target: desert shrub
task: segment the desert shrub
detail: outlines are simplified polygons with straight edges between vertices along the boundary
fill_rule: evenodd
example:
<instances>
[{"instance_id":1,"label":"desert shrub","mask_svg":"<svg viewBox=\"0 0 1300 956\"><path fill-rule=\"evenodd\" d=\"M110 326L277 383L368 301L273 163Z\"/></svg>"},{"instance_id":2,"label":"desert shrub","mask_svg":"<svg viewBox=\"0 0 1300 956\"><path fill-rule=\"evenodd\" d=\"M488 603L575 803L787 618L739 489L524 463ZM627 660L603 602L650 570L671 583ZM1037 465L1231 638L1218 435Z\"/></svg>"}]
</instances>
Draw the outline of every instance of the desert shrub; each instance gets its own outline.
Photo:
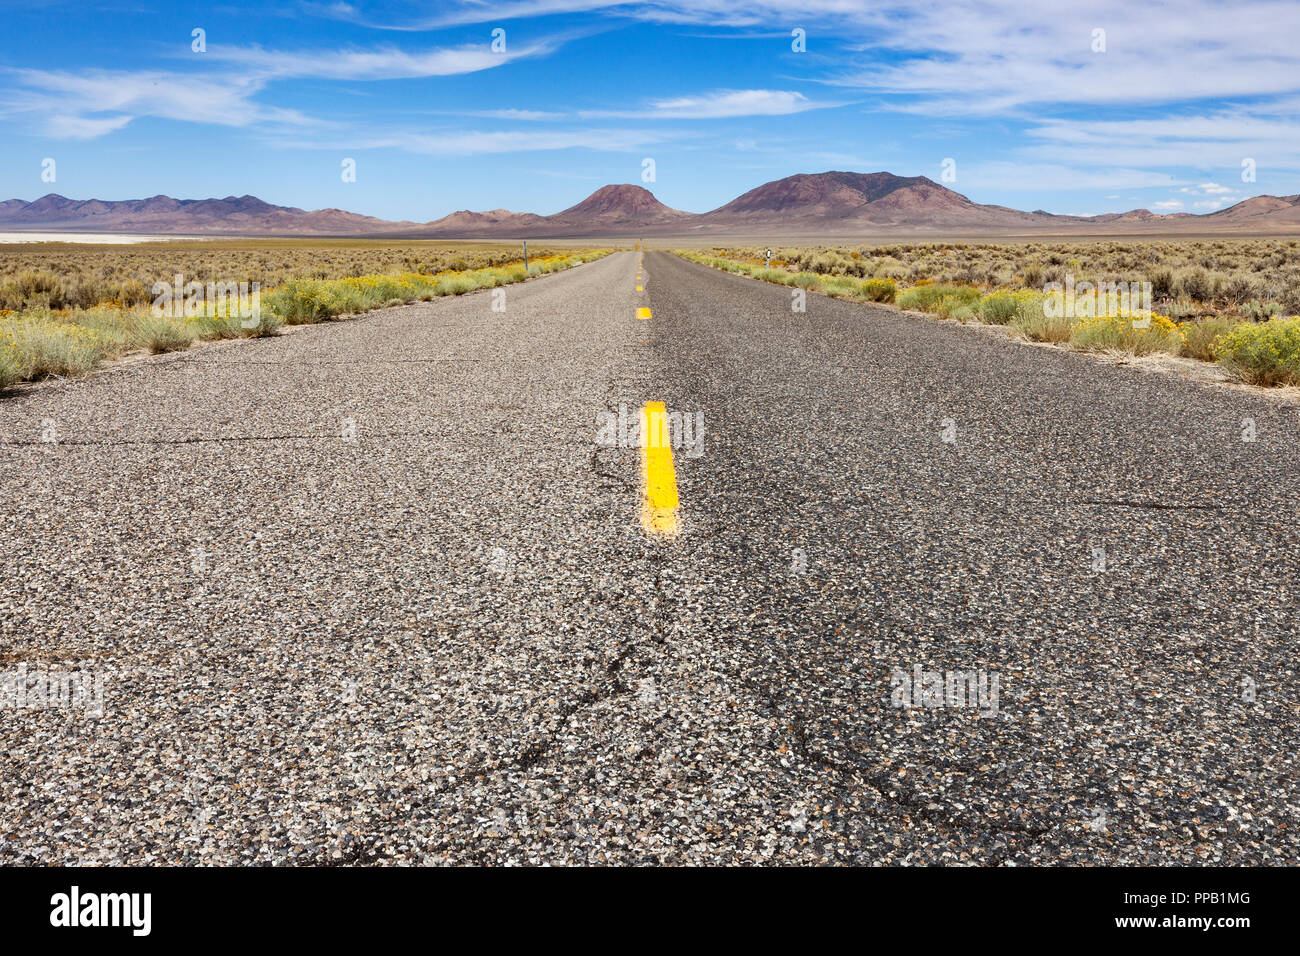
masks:
<instances>
[{"instance_id":1,"label":"desert shrub","mask_svg":"<svg viewBox=\"0 0 1300 956\"><path fill-rule=\"evenodd\" d=\"M57 276L50 272L38 270L24 270L4 281L0 286L0 307L7 310L60 309L67 305L65 291L62 283Z\"/></svg>"},{"instance_id":2,"label":"desert shrub","mask_svg":"<svg viewBox=\"0 0 1300 956\"><path fill-rule=\"evenodd\" d=\"M32 379L83 374L93 368L104 354L100 336L93 330L77 324L63 321L47 313L27 315L4 321L0 326L0 351L7 352L21 379Z\"/></svg>"},{"instance_id":3,"label":"desert shrub","mask_svg":"<svg viewBox=\"0 0 1300 956\"><path fill-rule=\"evenodd\" d=\"M979 290L969 286L919 284L897 296L896 302L901 308L925 311L937 311L940 302L949 299L949 310L954 305L972 305L980 296Z\"/></svg>"},{"instance_id":4,"label":"desert shrub","mask_svg":"<svg viewBox=\"0 0 1300 956\"><path fill-rule=\"evenodd\" d=\"M1208 302L1214 297L1215 289L1211 277L1203 270L1198 268L1185 273L1178 279L1177 286L1179 294L1200 302Z\"/></svg>"},{"instance_id":5,"label":"desert shrub","mask_svg":"<svg viewBox=\"0 0 1300 956\"><path fill-rule=\"evenodd\" d=\"M22 379L22 371L13 349L0 343L0 390L5 389Z\"/></svg>"},{"instance_id":6,"label":"desert shrub","mask_svg":"<svg viewBox=\"0 0 1300 956\"><path fill-rule=\"evenodd\" d=\"M1004 325L1016 316L1020 302L1015 293L1003 291L996 291L985 296L979 300L975 307L976 312L982 321L992 324Z\"/></svg>"},{"instance_id":7,"label":"desert shrub","mask_svg":"<svg viewBox=\"0 0 1300 956\"><path fill-rule=\"evenodd\" d=\"M228 339L240 337L244 334L243 321L239 316L231 314L225 315L213 315L196 316L186 320L199 339L208 340Z\"/></svg>"},{"instance_id":8,"label":"desert shrub","mask_svg":"<svg viewBox=\"0 0 1300 956\"><path fill-rule=\"evenodd\" d=\"M137 279L132 278L124 281L117 286L114 295L115 300L124 308L131 308L148 304L152 301L149 289L145 287L143 283Z\"/></svg>"},{"instance_id":9,"label":"desert shrub","mask_svg":"<svg viewBox=\"0 0 1300 956\"><path fill-rule=\"evenodd\" d=\"M1249 383L1267 386L1282 384L1300 385L1300 316L1287 319L1275 318L1263 323L1243 323L1231 329L1217 341L1218 362L1227 369Z\"/></svg>"},{"instance_id":10,"label":"desert shrub","mask_svg":"<svg viewBox=\"0 0 1300 956\"><path fill-rule=\"evenodd\" d=\"M974 318L974 313L970 306L969 300L958 295L951 294L940 297L933 305L930 311L942 318L958 318L957 314L960 310L962 315L970 318Z\"/></svg>"},{"instance_id":11,"label":"desert shrub","mask_svg":"<svg viewBox=\"0 0 1300 956\"><path fill-rule=\"evenodd\" d=\"M94 278L83 277L75 280L67 287L66 295L67 303L70 307L82 309L89 309L105 301L111 297L106 287Z\"/></svg>"},{"instance_id":12,"label":"desert shrub","mask_svg":"<svg viewBox=\"0 0 1300 956\"><path fill-rule=\"evenodd\" d=\"M821 278L811 271L803 271L798 273L790 280L790 284L797 287L807 289L815 289L819 287L821 283Z\"/></svg>"},{"instance_id":13,"label":"desert shrub","mask_svg":"<svg viewBox=\"0 0 1300 956\"><path fill-rule=\"evenodd\" d=\"M1044 281L1044 276L1042 267L1035 263L1030 263L1024 267L1022 274L1022 281L1027 288L1041 288Z\"/></svg>"},{"instance_id":14,"label":"desert shrub","mask_svg":"<svg viewBox=\"0 0 1300 956\"><path fill-rule=\"evenodd\" d=\"M1223 297L1231 302L1236 303L1251 299L1258 294L1259 284L1249 276L1244 274L1235 274L1227 277L1222 281L1221 293Z\"/></svg>"},{"instance_id":15,"label":"desert shrub","mask_svg":"<svg viewBox=\"0 0 1300 956\"><path fill-rule=\"evenodd\" d=\"M147 313L137 317L134 327L136 342L154 354L188 349L198 336L198 330L182 319L154 315Z\"/></svg>"},{"instance_id":16,"label":"desert shrub","mask_svg":"<svg viewBox=\"0 0 1300 956\"><path fill-rule=\"evenodd\" d=\"M1243 306L1241 311L1244 317L1253 322L1264 322L1282 313L1283 309L1280 303L1274 302L1263 302L1252 299Z\"/></svg>"},{"instance_id":17,"label":"desert shrub","mask_svg":"<svg viewBox=\"0 0 1300 956\"><path fill-rule=\"evenodd\" d=\"M833 297L855 296L860 288L860 284L857 279L846 275L839 275L822 278L822 291Z\"/></svg>"},{"instance_id":18,"label":"desert shrub","mask_svg":"<svg viewBox=\"0 0 1300 956\"><path fill-rule=\"evenodd\" d=\"M1178 326L1167 316L1152 314L1148 320L1137 320L1131 315L1116 315L1087 318L1078 323L1068 340L1073 347L1090 351L1113 350L1139 355L1161 352L1178 355L1183 349L1183 338Z\"/></svg>"},{"instance_id":19,"label":"desert shrub","mask_svg":"<svg viewBox=\"0 0 1300 956\"><path fill-rule=\"evenodd\" d=\"M1173 270L1169 268L1157 268L1146 272L1147 280L1151 283L1153 296L1160 299L1168 298L1174 294L1175 282Z\"/></svg>"},{"instance_id":20,"label":"desert shrub","mask_svg":"<svg viewBox=\"0 0 1300 956\"><path fill-rule=\"evenodd\" d=\"M1218 339L1241 323L1231 319L1213 317L1197 321L1184 323L1180 325L1184 340L1184 354L1205 361L1213 362L1218 360Z\"/></svg>"},{"instance_id":21,"label":"desert shrub","mask_svg":"<svg viewBox=\"0 0 1300 956\"><path fill-rule=\"evenodd\" d=\"M1031 341L1059 343L1069 341L1075 322L1073 318L1061 315L1050 315L1043 307L1047 297L1043 296L1037 300L1023 303L1017 314L1007 325Z\"/></svg>"},{"instance_id":22,"label":"desert shrub","mask_svg":"<svg viewBox=\"0 0 1300 956\"><path fill-rule=\"evenodd\" d=\"M473 278L463 275L455 275L443 279L438 282L436 288L436 295L460 295L473 291L477 288L477 284ZM530 265L529 270L533 275L543 275L542 267Z\"/></svg>"},{"instance_id":23,"label":"desert shrub","mask_svg":"<svg viewBox=\"0 0 1300 956\"><path fill-rule=\"evenodd\" d=\"M836 274L843 275L845 267L843 261L837 256L830 254L824 253L815 257L809 265L809 271L821 274Z\"/></svg>"},{"instance_id":24,"label":"desert shrub","mask_svg":"<svg viewBox=\"0 0 1300 956\"><path fill-rule=\"evenodd\" d=\"M289 325L316 323L333 317L338 314L319 280L293 280L263 295L263 308L283 318Z\"/></svg>"},{"instance_id":25,"label":"desert shrub","mask_svg":"<svg viewBox=\"0 0 1300 956\"><path fill-rule=\"evenodd\" d=\"M893 280L886 278L867 279L861 286L861 295L868 300L875 302L894 302L898 294L897 286Z\"/></svg>"}]
</instances>

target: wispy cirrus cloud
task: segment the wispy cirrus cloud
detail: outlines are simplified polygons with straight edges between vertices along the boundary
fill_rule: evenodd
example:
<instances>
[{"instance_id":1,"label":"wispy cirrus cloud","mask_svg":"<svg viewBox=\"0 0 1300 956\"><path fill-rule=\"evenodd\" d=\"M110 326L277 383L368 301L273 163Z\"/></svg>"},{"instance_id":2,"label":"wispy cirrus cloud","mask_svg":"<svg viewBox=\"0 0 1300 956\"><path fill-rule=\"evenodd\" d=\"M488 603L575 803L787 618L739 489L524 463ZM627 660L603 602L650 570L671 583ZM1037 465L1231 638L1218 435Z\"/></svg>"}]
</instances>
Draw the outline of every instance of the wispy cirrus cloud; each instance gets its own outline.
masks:
<instances>
[{"instance_id":1,"label":"wispy cirrus cloud","mask_svg":"<svg viewBox=\"0 0 1300 956\"><path fill-rule=\"evenodd\" d=\"M1295 145L1300 142L1300 117L1254 115L1247 106L1198 114L1136 119L1052 119L1030 126L1024 133L1032 143L1021 150L1024 155L1042 160L1076 161L1080 155L1103 155L1115 165L1174 167L1187 165L1190 159L1200 168L1240 169L1244 159L1253 159L1257 165L1290 170L1300 169L1300 158Z\"/></svg>"},{"instance_id":2,"label":"wispy cirrus cloud","mask_svg":"<svg viewBox=\"0 0 1300 956\"><path fill-rule=\"evenodd\" d=\"M617 114L653 119L715 119L737 117L786 115L812 110L840 106L840 103L815 101L798 92L781 90L751 89L747 90L719 90L702 94L652 100L647 108L628 114ZM588 116L612 114L587 112Z\"/></svg>"},{"instance_id":3,"label":"wispy cirrus cloud","mask_svg":"<svg viewBox=\"0 0 1300 956\"><path fill-rule=\"evenodd\" d=\"M579 149L620 152L644 147L663 138L644 131L602 129L590 129L546 131L529 130L493 131L450 131L431 134L404 131L374 138L361 138L360 147L374 149L395 148L426 155L451 156Z\"/></svg>"},{"instance_id":4,"label":"wispy cirrus cloud","mask_svg":"<svg viewBox=\"0 0 1300 956\"><path fill-rule=\"evenodd\" d=\"M369 81L462 75L500 67L517 60L547 55L555 51L562 43L557 39L548 39L520 46L511 45L501 52L494 52L487 43L466 44L456 47L410 52L392 47L362 49L285 51L264 49L258 46L238 48L215 48L208 55L212 60L235 64L262 79L299 78Z\"/></svg>"},{"instance_id":5,"label":"wispy cirrus cloud","mask_svg":"<svg viewBox=\"0 0 1300 956\"><path fill-rule=\"evenodd\" d=\"M312 121L298 111L262 105L252 99L266 85L263 79L250 76L224 77L196 76L165 71L124 71L112 70L58 71L22 69L9 71L15 82L0 98L0 115L26 116L42 127L48 135L63 138L94 138L122 128L135 119L145 116L242 128L264 122L306 124Z\"/></svg>"},{"instance_id":6,"label":"wispy cirrus cloud","mask_svg":"<svg viewBox=\"0 0 1300 956\"><path fill-rule=\"evenodd\" d=\"M812 100L800 92L778 90L752 89L748 90L718 90L699 94L650 100L643 107L621 110L579 110L571 113L513 109L482 111L468 111L463 114L510 120L547 121L578 118L584 120L600 119L695 120L789 115L806 111L839 107L844 103Z\"/></svg>"},{"instance_id":7,"label":"wispy cirrus cloud","mask_svg":"<svg viewBox=\"0 0 1300 956\"><path fill-rule=\"evenodd\" d=\"M461 75L499 67L521 59L552 53L562 41L552 39L516 46L505 52L494 52L487 43L414 52L390 48L281 51L253 47L218 47L205 54L205 64L235 66L233 73L207 69L197 74L178 70L9 70L14 82L0 98L0 116L28 116L50 137L88 139L120 130L136 119L146 117L237 127L274 123L308 126L318 122L300 111L267 105L255 98L274 82L289 79L372 81Z\"/></svg>"},{"instance_id":8,"label":"wispy cirrus cloud","mask_svg":"<svg viewBox=\"0 0 1300 956\"><path fill-rule=\"evenodd\" d=\"M291 137L277 130L267 131L264 137L269 144L321 150L338 150L341 146L351 150L398 150L419 155L446 157L462 157L497 154L578 150L619 153L643 149L669 139L668 135L651 131L602 128L494 130L446 129L427 131L394 128L374 130L355 130L314 140L296 135Z\"/></svg>"}]
</instances>

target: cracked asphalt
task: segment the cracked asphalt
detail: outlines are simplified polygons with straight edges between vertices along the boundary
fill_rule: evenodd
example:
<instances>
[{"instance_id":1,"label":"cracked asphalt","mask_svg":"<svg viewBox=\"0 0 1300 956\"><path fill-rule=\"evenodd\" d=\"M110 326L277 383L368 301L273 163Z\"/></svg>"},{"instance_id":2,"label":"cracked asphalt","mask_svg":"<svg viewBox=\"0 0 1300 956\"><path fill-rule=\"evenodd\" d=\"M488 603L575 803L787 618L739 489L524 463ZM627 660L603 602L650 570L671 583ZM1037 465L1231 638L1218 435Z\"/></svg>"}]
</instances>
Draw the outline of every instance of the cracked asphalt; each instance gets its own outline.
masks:
<instances>
[{"instance_id":1,"label":"cracked asphalt","mask_svg":"<svg viewBox=\"0 0 1300 956\"><path fill-rule=\"evenodd\" d=\"M87 380L35 385L0 400L0 675L91 676L102 688L102 710L76 698L0 709L0 863L17 864L839 863L844 864L1293 864L1297 862L1296 507L1300 411L1263 395L1197 384L980 334L957 325L813 295L794 313L789 290L648 252L645 293L636 293L636 253L623 253L508 289L504 314L482 292L122 365ZM640 450L597 443L598 416L650 402L703 420L702 454L676 454L681 533L650 538L640 525ZM997 694L979 701L897 697L904 675L976 671Z\"/></svg>"}]
</instances>

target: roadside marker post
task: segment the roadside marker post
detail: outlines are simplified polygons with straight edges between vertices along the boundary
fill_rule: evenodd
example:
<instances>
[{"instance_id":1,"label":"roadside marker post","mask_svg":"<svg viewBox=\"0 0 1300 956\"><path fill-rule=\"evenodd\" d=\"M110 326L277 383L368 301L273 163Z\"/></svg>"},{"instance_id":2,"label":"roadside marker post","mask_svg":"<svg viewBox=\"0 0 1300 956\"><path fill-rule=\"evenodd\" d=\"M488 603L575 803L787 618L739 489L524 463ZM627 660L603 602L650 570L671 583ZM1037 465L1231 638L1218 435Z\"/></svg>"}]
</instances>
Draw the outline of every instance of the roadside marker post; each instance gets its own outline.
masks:
<instances>
[{"instance_id":1,"label":"roadside marker post","mask_svg":"<svg viewBox=\"0 0 1300 956\"><path fill-rule=\"evenodd\" d=\"M765 268L770 269L770 264L772 251L770 248L766 250L766 257Z\"/></svg>"},{"instance_id":2,"label":"roadside marker post","mask_svg":"<svg viewBox=\"0 0 1300 956\"><path fill-rule=\"evenodd\" d=\"M528 265L527 242L525 239L523 242L523 257L525 269L527 273Z\"/></svg>"}]
</instances>

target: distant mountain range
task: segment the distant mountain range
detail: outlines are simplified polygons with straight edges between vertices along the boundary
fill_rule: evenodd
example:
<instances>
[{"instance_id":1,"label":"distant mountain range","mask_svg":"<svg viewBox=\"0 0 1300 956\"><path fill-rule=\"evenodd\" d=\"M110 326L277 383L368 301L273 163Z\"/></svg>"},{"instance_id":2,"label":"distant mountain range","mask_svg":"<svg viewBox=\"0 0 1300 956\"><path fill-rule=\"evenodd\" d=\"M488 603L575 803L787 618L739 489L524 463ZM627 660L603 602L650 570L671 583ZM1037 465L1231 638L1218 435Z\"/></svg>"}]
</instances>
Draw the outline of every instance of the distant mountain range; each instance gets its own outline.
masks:
<instances>
[{"instance_id":1,"label":"distant mountain range","mask_svg":"<svg viewBox=\"0 0 1300 956\"><path fill-rule=\"evenodd\" d=\"M427 223L388 221L335 209L309 211L270 204L252 196L183 201L164 196L124 201L74 200L51 194L31 202L15 199L0 203L0 229L10 230L252 236L342 236L499 239L629 237L867 237L875 235L1162 234L1286 234L1300 232L1300 196L1257 196L1211 214L1157 214L1145 209L1085 217L1021 211L1002 206L980 204L925 177L902 177L887 173L831 172L791 176L758 186L717 209L700 214L673 209L659 202L649 190L637 185L606 185L575 206L549 216L497 209L487 212L459 211Z\"/></svg>"}]
</instances>

